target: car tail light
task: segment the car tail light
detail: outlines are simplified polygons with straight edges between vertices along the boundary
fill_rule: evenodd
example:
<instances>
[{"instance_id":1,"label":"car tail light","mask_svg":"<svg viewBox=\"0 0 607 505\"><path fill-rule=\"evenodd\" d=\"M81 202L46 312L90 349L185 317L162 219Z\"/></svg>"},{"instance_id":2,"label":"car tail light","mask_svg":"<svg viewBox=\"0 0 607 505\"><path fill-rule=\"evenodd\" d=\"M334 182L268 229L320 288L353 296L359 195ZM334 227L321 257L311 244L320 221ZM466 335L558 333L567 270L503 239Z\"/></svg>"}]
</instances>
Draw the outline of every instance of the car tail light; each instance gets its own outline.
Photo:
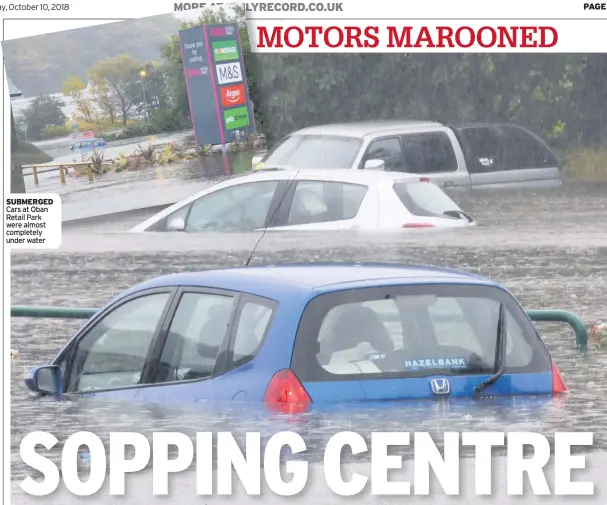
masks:
<instances>
[{"instance_id":1,"label":"car tail light","mask_svg":"<svg viewBox=\"0 0 607 505\"><path fill-rule=\"evenodd\" d=\"M420 177L420 182L430 182L430 179L426 177L422 177L421 179Z\"/></svg>"},{"instance_id":2,"label":"car tail light","mask_svg":"<svg viewBox=\"0 0 607 505\"><path fill-rule=\"evenodd\" d=\"M310 405L312 401L309 395L293 371L289 369L278 371L272 378L265 393L265 403L270 409L284 413L296 413L305 411Z\"/></svg>"},{"instance_id":3,"label":"car tail light","mask_svg":"<svg viewBox=\"0 0 607 505\"><path fill-rule=\"evenodd\" d=\"M568 393L568 389L561 374L560 373L556 364L553 360L552 363L553 385L553 394L556 395L561 394Z\"/></svg>"},{"instance_id":4,"label":"car tail light","mask_svg":"<svg viewBox=\"0 0 607 505\"><path fill-rule=\"evenodd\" d=\"M416 228L414 229L425 228L432 228L436 227L433 224L429 223L406 223L401 226L404 228L409 229Z\"/></svg>"}]
</instances>

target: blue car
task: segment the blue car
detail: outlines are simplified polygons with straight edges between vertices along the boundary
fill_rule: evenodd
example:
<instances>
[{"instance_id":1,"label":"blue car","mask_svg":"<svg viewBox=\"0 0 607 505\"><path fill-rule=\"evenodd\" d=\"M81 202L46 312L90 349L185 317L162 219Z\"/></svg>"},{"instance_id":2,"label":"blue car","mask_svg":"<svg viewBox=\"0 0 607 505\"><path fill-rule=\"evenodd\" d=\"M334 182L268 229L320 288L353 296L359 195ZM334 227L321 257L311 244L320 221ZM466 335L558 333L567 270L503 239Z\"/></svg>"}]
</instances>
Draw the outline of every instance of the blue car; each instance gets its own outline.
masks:
<instances>
[{"instance_id":1,"label":"blue car","mask_svg":"<svg viewBox=\"0 0 607 505\"><path fill-rule=\"evenodd\" d=\"M164 276L144 282L117 297L88 320L50 365L34 369L25 381L32 391L61 398L88 396L155 402L194 402L244 401L262 403L279 412L306 411L313 403L517 395L556 395L568 389L533 323L514 297L496 282L458 270L388 264L311 264L234 268Z\"/></svg>"},{"instance_id":2,"label":"blue car","mask_svg":"<svg viewBox=\"0 0 607 505\"><path fill-rule=\"evenodd\" d=\"M80 141L71 146L70 150L77 151L90 151L94 149L102 149L107 146L107 142L102 138L94 138Z\"/></svg>"}]
</instances>

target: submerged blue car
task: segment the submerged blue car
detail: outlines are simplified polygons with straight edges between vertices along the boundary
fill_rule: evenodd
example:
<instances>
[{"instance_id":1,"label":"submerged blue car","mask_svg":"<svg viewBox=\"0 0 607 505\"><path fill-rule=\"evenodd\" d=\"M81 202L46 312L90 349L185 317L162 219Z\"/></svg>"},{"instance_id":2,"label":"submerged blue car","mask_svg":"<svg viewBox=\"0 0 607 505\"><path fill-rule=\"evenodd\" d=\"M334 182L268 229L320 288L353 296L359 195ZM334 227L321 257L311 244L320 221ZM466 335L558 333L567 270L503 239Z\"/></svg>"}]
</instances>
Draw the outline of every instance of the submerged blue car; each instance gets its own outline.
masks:
<instances>
[{"instance_id":1,"label":"submerged blue car","mask_svg":"<svg viewBox=\"0 0 607 505\"><path fill-rule=\"evenodd\" d=\"M70 150L77 151L90 151L94 149L101 149L107 147L107 142L102 138L91 138L93 139L88 139L80 141L74 144L70 148Z\"/></svg>"},{"instance_id":2,"label":"submerged blue car","mask_svg":"<svg viewBox=\"0 0 607 505\"><path fill-rule=\"evenodd\" d=\"M388 264L310 264L235 268L164 276L142 283L117 297L88 320L50 365L34 369L25 382L32 391L64 398L81 395L158 402L199 402L236 401L263 402L273 410L293 412L305 410L312 404L334 402L519 395L551 395L567 392L567 387L533 323L514 297L499 284L472 274L448 269Z\"/></svg>"}]
</instances>

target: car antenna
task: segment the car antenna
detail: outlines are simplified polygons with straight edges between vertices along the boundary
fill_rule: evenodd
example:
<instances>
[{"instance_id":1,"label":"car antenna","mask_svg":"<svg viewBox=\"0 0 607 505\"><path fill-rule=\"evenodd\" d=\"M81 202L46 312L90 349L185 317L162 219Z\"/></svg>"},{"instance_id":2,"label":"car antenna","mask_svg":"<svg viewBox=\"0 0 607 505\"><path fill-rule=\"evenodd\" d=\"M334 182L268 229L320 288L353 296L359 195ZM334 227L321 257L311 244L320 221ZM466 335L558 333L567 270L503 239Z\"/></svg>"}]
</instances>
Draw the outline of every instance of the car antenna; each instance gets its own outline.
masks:
<instances>
[{"instance_id":1,"label":"car antenna","mask_svg":"<svg viewBox=\"0 0 607 505\"><path fill-rule=\"evenodd\" d=\"M256 243L249 256L244 266L248 267L259 245L263 239L271 223L273 223L275 217L281 206L283 201L288 193L292 185L295 181L299 173L299 169L295 174L289 181L279 202L267 223L260 237Z\"/></svg>"}]
</instances>

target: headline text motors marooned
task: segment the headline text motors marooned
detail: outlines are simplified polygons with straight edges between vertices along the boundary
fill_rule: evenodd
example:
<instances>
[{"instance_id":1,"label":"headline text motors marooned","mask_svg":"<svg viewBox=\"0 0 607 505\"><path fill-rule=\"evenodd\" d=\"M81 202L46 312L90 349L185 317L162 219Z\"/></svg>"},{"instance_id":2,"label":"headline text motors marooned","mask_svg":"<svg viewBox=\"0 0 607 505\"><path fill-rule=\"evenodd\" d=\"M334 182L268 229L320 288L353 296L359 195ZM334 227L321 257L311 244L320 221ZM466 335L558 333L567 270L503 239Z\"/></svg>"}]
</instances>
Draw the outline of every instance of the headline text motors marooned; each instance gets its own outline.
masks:
<instances>
[{"instance_id":1,"label":"headline text motors marooned","mask_svg":"<svg viewBox=\"0 0 607 505\"><path fill-rule=\"evenodd\" d=\"M389 26L382 28L378 26L342 26L334 25L329 27L317 26L257 26L258 48L282 48L287 47L293 49L302 47L317 48L322 46L334 49L339 48L376 48L383 44L387 48L468 48L476 45L483 48L510 48L514 47L527 48L552 48L558 43L558 31L550 26L483 26L477 29L469 26L424 26L417 28L410 26Z\"/></svg>"}]
</instances>

